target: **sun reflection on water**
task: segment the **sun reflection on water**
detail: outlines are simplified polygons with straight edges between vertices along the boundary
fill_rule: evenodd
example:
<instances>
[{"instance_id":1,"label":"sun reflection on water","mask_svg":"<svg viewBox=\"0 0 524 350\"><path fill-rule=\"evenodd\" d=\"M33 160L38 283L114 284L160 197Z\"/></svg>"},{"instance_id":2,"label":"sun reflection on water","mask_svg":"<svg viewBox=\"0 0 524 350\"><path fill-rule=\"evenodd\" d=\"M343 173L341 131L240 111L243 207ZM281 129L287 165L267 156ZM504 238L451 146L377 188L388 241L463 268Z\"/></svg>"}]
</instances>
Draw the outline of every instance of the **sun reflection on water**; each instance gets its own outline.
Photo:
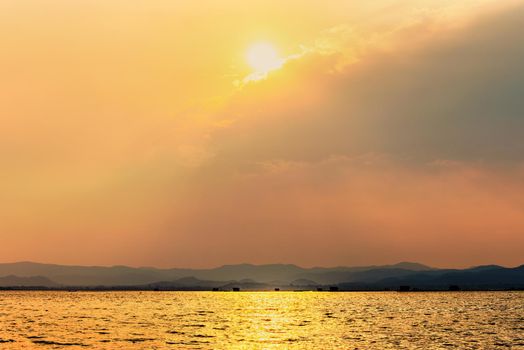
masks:
<instances>
[{"instance_id":1,"label":"sun reflection on water","mask_svg":"<svg viewBox=\"0 0 524 350\"><path fill-rule=\"evenodd\" d=\"M344 348L377 349L424 349L454 346L463 349L494 348L496 344L515 348L524 346L522 335L524 320L524 292L476 293L353 293L281 292L130 292L95 293L38 292L0 292L0 349L58 348L131 349L336 349Z\"/></svg>"}]
</instances>

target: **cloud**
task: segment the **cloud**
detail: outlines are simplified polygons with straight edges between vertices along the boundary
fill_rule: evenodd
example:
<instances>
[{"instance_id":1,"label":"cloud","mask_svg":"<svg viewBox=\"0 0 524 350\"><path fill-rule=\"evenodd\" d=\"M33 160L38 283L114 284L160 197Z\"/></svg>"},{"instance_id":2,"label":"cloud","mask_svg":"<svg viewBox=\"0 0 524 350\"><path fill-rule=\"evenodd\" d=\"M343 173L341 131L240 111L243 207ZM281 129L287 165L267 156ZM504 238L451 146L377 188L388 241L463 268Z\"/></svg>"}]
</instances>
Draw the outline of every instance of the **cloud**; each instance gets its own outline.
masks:
<instances>
[{"instance_id":1,"label":"cloud","mask_svg":"<svg viewBox=\"0 0 524 350\"><path fill-rule=\"evenodd\" d=\"M178 245L168 248L184 260L198 265L200 255L210 256L212 260L229 262L248 261L259 263L270 261L293 262L305 265L326 265L384 263L406 259L421 261L440 266L461 266L491 261L514 265L521 263L519 251L523 245L524 219L524 186L521 181L524 171L523 165L506 168L493 168L480 164L440 161L416 167L407 167L384 155L365 155L357 158L334 157L318 162L294 162L281 160L257 165L257 167L227 180L199 186L199 191L186 200L181 215L172 223L171 230L177 233ZM191 255L195 251L200 251L198 256Z\"/></svg>"},{"instance_id":2,"label":"cloud","mask_svg":"<svg viewBox=\"0 0 524 350\"><path fill-rule=\"evenodd\" d=\"M217 189L195 184L204 195L191 198L193 211L183 217L205 216L206 221L183 220L175 224L175 231L207 239L202 248L217 260L252 260L250 253L256 249L256 261L291 261L316 264L371 263L381 259L385 262L408 259L423 261L441 266L479 264L487 260L510 264L521 264L518 251L524 244L524 188L522 184L524 109L519 93L524 90L524 77L520 62L524 62L524 46L518 35L524 28L524 6L482 16L459 27L437 26L433 23L419 23L396 32L390 46L366 50L358 60L348 62L341 52L310 52L293 61L264 81L247 87L234 97L225 111L217 118L235 118L234 122L212 134L209 146L216 152L213 159L203 170L223 177Z\"/></svg>"},{"instance_id":3,"label":"cloud","mask_svg":"<svg viewBox=\"0 0 524 350\"><path fill-rule=\"evenodd\" d=\"M317 27L329 28L299 45L282 69L271 72L265 80L228 92L215 65L227 66L223 53L208 67L212 44L237 32L238 23L225 16L220 23L226 27L192 25L201 46L186 37L185 21L154 21L140 16L146 1L134 10L128 7L108 29L85 20L61 25L42 31L53 44L32 47L43 62L28 59L25 51L12 42L7 68L20 58L19 70L10 70L2 84L0 141L1 175L0 231L7 233L0 250L5 259L61 260L52 262L128 263L171 266L205 266L240 262L291 262L306 265L364 264L414 260L442 266L489 263L519 264L524 243L523 133L524 49L520 34L524 28L524 6L492 8L483 15L464 15L472 1L459 12L452 1L427 1L418 11L412 2L383 1L361 4L360 11L341 11L355 5L342 0L332 7L321 6L331 17L325 23L311 2L303 14L310 21L295 32L318 33ZM88 33L90 28L105 39L100 43L92 38L78 47L62 44L71 42L69 33ZM114 19L116 6L94 12L102 19ZM177 61L178 52L166 43L181 35L177 48L186 53ZM289 11L274 3L285 24L289 27ZM166 11L160 6L151 10L151 19ZM51 48L58 58L56 62L42 50ZM188 19L198 10L189 6ZM92 57L85 53L101 45ZM76 16L84 13L71 4ZM337 15L348 12L351 20Z\"/></svg>"},{"instance_id":4,"label":"cloud","mask_svg":"<svg viewBox=\"0 0 524 350\"><path fill-rule=\"evenodd\" d=\"M234 100L225 114L239 116L238 121L229 129L222 129L216 136L216 143L228 157L247 158L252 156L260 158L319 159L333 154L392 153L402 157L425 162L435 159L445 159L499 161L520 161L524 152L524 144L521 140L521 132L524 128L524 105L519 93L524 90L524 75L520 65L524 58L524 46L519 38L523 27L524 9L520 6L509 11L484 17L459 29L444 28L427 30L425 23L396 33L396 39L389 49L369 50L356 61L337 69L345 59L341 53L324 54L313 52L289 63L281 72L275 72L270 79L249 88ZM251 135L244 140L234 135L238 133Z\"/></svg>"}]
</instances>

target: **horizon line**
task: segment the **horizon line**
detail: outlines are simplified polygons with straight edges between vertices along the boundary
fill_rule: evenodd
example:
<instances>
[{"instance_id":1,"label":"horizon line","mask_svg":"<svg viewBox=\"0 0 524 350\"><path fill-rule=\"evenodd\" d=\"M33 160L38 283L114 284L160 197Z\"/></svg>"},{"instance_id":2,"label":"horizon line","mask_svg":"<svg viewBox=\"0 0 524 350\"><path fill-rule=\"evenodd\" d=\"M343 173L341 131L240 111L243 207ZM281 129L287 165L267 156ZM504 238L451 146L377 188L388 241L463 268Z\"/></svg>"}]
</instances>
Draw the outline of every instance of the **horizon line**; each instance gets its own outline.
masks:
<instances>
[{"instance_id":1,"label":"horizon line","mask_svg":"<svg viewBox=\"0 0 524 350\"><path fill-rule=\"evenodd\" d=\"M169 270L175 269L184 270L212 270L230 266L240 266L244 265L257 267L278 265L285 266L291 266L303 269L326 269L349 268L382 267L391 266L395 266L403 264L414 264L423 266L432 269L468 269L486 266L497 266L507 268L516 268L524 265L524 263L512 266L490 263L460 267L438 267L419 262L407 261L402 261L394 263L379 264L357 265L318 266L305 267L297 264L289 263L248 263L250 262L232 263L224 264L212 267L168 267L146 266L137 266L121 264L104 265L88 264L83 265L70 263L53 263L25 260L19 260L21 261L7 262L0 262L0 265L15 264L28 264L49 265L74 267L109 268L122 267L138 269L146 269Z\"/></svg>"}]
</instances>

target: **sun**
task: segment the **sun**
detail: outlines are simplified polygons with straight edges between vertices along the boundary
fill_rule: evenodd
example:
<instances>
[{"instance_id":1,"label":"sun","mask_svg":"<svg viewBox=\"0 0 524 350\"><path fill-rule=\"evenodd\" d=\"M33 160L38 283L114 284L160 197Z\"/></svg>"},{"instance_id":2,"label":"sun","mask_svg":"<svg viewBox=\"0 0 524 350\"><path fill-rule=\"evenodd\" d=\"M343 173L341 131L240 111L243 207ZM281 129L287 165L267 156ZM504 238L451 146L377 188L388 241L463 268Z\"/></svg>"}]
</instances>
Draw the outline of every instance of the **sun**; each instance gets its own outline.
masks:
<instances>
[{"instance_id":1,"label":"sun","mask_svg":"<svg viewBox=\"0 0 524 350\"><path fill-rule=\"evenodd\" d=\"M254 72L260 75L265 75L271 71L281 68L284 62L283 58L280 58L277 51L271 44L267 43L256 43L248 48L246 56L247 62Z\"/></svg>"}]
</instances>

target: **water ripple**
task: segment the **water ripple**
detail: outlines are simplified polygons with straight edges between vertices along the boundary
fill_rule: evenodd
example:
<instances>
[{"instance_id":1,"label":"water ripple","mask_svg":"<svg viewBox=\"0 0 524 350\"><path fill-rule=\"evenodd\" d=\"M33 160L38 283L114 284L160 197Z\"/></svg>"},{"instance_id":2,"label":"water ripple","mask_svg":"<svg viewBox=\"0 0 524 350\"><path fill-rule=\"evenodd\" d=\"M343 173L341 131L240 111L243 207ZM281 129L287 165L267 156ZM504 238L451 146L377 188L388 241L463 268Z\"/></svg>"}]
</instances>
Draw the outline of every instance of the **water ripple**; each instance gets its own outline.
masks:
<instances>
[{"instance_id":1,"label":"water ripple","mask_svg":"<svg viewBox=\"0 0 524 350\"><path fill-rule=\"evenodd\" d=\"M277 293L177 292L114 292L102 293L76 292L0 292L1 305L0 320L0 349L16 350L41 348L86 348L110 350L189 349L248 349L253 348L284 349L524 349L524 292L428 293L304 293L282 292Z\"/></svg>"}]
</instances>

